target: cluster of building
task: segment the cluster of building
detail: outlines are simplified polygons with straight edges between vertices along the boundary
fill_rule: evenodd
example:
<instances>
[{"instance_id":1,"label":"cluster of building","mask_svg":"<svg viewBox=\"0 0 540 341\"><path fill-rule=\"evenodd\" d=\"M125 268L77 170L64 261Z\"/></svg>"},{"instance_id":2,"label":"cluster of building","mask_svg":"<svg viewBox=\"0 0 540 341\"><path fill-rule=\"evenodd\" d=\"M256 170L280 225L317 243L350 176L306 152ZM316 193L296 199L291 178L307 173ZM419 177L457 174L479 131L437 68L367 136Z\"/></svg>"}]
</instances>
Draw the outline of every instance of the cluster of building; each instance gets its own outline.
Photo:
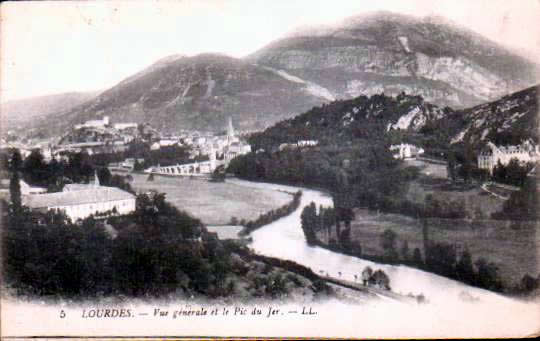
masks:
<instances>
[{"instance_id":1,"label":"cluster of building","mask_svg":"<svg viewBox=\"0 0 540 341\"><path fill-rule=\"evenodd\" d=\"M228 120L227 133L225 136L215 136L211 135L205 136L198 135L184 138L180 141L176 142L180 145L186 145L190 146L190 157L193 158L203 156L207 156L209 160L165 166L154 166L145 170L146 173L152 173L164 175L189 176L205 175L213 173L219 166L227 167L231 160L240 155L244 155L251 152L251 146L236 136L231 119Z\"/></svg>"},{"instance_id":2,"label":"cluster of building","mask_svg":"<svg viewBox=\"0 0 540 341\"><path fill-rule=\"evenodd\" d=\"M130 193L115 187L101 186L96 174L93 184L68 184L64 186L62 192L46 193L44 189L36 190L36 187L28 188L21 186L22 202L24 205L35 211L45 212L50 211L64 212L73 222L89 217L91 215L97 216L122 215L132 213L135 209L135 203L136 197Z\"/></svg>"},{"instance_id":3,"label":"cluster of building","mask_svg":"<svg viewBox=\"0 0 540 341\"><path fill-rule=\"evenodd\" d=\"M316 140L300 140L295 143L284 143L279 145L278 149L281 151L288 149L296 149L308 147L313 147L318 145L320 143Z\"/></svg>"},{"instance_id":4,"label":"cluster of building","mask_svg":"<svg viewBox=\"0 0 540 341\"><path fill-rule=\"evenodd\" d=\"M530 141L526 141L520 145L502 146L497 146L491 142L488 142L486 146L482 149L478 155L478 168L487 170L491 174L494 168L499 163L506 165L513 159L517 159L522 164L526 164L530 162L537 162L540 158L540 150L538 145L533 145Z\"/></svg>"},{"instance_id":5,"label":"cluster of building","mask_svg":"<svg viewBox=\"0 0 540 341\"><path fill-rule=\"evenodd\" d=\"M108 153L121 152L126 150L129 143L139 134L138 123L119 123L111 124L110 120L108 116L104 116L102 120L91 120L74 126L73 130L62 136L59 142L54 149L54 153L59 155L66 152L79 152L84 150L89 154Z\"/></svg>"},{"instance_id":6,"label":"cluster of building","mask_svg":"<svg viewBox=\"0 0 540 341\"><path fill-rule=\"evenodd\" d=\"M415 158L424 153L424 149L410 144L400 143L402 144L396 145L391 145L389 149L393 152L393 157L396 159L400 159L404 160L407 159Z\"/></svg>"}]
</instances>

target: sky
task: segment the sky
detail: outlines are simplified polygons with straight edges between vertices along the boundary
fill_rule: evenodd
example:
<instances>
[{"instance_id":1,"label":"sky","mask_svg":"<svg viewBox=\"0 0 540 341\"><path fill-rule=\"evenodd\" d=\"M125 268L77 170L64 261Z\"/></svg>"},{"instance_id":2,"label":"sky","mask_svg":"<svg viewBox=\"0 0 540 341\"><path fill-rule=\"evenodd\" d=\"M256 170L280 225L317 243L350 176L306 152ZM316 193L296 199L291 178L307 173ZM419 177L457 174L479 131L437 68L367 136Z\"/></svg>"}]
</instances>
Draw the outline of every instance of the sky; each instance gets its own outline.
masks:
<instances>
[{"instance_id":1,"label":"sky","mask_svg":"<svg viewBox=\"0 0 540 341\"><path fill-rule=\"evenodd\" d=\"M300 27L335 23L346 17L379 10L384 10L417 16L435 15L442 16L477 32L534 60L540 59L540 0L437 0L197 0L155 1L113 1L5 2L0 5L0 102L11 100L65 92L105 90L162 58L174 54L193 55L204 52L217 52L236 57L242 57Z\"/></svg>"}]
</instances>

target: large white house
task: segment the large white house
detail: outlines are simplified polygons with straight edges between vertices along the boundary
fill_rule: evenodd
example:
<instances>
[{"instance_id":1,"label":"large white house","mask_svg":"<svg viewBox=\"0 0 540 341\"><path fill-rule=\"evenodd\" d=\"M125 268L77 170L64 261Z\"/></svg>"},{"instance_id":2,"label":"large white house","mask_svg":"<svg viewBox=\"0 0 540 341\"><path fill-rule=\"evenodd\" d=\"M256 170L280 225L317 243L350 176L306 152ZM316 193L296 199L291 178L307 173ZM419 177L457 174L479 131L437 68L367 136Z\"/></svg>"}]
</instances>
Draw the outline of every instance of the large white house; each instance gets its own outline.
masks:
<instances>
[{"instance_id":1,"label":"large white house","mask_svg":"<svg viewBox=\"0 0 540 341\"><path fill-rule=\"evenodd\" d=\"M485 148L481 150L478 156L478 168L487 170L492 174L493 169L499 162L503 165L507 165L511 159L516 159L522 163L535 162L539 160L540 152L538 146L533 146L528 140L520 145L514 146L497 146L491 142L488 142Z\"/></svg>"},{"instance_id":2,"label":"large white house","mask_svg":"<svg viewBox=\"0 0 540 341\"><path fill-rule=\"evenodd\" d=\"M63 211L73 222L87 217L94 214L101 214L112 211L120 215L129 214L135 210L135 195L115 187L111 187L90 185L83 185L77 186L71 185L62 192L28 195L22 197L23 204L33 210L45 212L50 210Z\"/></svg>"},{"instance_id":3,"label":"large white house","mask_svg":"<svg viewBox=\"0 0 540 341\"><path fill-rule=\"evenodd\" d=\"M402 144L396 145L392 145L389 149L394 152L393 157L396 159L408 159L416 157L424 153L424 149L420 147L414 146L415 145L400 143Z\"/></svg>"}]
</instances>

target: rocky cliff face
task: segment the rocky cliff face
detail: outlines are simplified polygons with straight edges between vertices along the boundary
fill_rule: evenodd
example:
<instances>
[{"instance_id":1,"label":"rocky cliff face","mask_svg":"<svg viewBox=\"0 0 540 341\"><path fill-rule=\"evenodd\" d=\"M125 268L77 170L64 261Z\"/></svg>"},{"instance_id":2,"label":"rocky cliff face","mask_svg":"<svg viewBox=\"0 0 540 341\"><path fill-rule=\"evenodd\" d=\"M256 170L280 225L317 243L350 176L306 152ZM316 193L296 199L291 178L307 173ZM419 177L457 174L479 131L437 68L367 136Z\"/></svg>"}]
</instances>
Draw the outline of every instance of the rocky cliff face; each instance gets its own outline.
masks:
<instances>
[{"instance_id":1,"label":"rocky cliff face","mask_svg":"<svg viewBox=\"0 0 540 341\"><path fill-rule=\"evenodd\" d=\"M248 57L249 61L284 71L308 81L314 82L327 89L335 98L351 98L362 94L369 95L382 92L393 95L403 92L423 96L426 100L441 105L449 105L455 107L465 107L485 102L534 84L538 70L536 65L511 53L492 42L472 32L461 29L435 18L420 19L388 13L376 13L371 15L352 18L337 26L322 29L301 31L290 37L277 41Z\"/></svg>"},{"instance_id":2,"label":"rocky cliff face","mask_svg":"<svg viewBox=\"0 0 540 341\"><path fill-rule=\"evenodd\" d=\"M328 94L310 83L270 68L253 65L245 61L217 54L204 54L193 57L175 56L168 57L127 79L93 99L45 123L52 133L86 120L110 116L111 122L147 122L162 131L174 131L180 129L220 130L224 128L228 117L232 117L236 127L240 129L262 128L279 120L290 117L328 100Z\"/></svg>"}]
</instances>

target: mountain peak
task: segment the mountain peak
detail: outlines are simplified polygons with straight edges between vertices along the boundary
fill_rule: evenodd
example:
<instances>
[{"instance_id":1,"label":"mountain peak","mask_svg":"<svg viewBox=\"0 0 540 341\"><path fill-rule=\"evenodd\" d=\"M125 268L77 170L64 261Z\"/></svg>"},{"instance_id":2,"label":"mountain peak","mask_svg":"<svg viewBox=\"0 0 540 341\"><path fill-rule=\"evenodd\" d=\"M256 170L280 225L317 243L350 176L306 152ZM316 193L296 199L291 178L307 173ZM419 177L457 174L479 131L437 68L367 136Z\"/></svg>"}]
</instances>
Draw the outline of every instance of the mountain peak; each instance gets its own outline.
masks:
<instances>
[{"instance_id":1,"label":"mountain peak","mask_svg":"<svg viewBox=\"0 0 540 341\"><path fill-rule=\"evenodd\" d=\"M383 92L387 94L396 95L403 91L421 95L427 100L439 105L460 108L471 106L495 99L506 94L529 86L537 82L538 65L513 53L507 49L468 29L459 26L447 19L435 16L422 17L379 11L351 17L333 25L302 29L283 39L275 41L246 58L252 62L286 72L292 75L317 84L329 90L335 98L352 98L363 94L370 95Z\"/></svg>"}]
</instances>

